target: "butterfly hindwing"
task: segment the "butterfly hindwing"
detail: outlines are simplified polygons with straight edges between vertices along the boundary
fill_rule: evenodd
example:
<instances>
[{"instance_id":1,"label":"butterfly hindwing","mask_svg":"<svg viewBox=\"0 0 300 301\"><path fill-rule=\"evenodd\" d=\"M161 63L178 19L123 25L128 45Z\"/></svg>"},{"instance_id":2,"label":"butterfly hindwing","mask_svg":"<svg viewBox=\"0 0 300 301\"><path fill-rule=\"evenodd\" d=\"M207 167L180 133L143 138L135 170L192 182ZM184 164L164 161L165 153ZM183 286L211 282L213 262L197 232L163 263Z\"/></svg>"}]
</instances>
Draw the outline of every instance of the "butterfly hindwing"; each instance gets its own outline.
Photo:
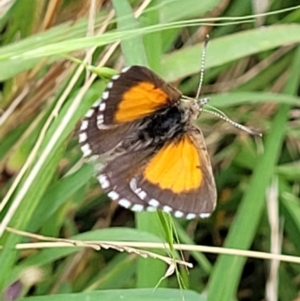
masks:
<instances>
[{"instance_id":1,"label":"butterfly hindwing","mask_svg":"<svg viewBox=\"0 0 300 301\"><path fill-rule=\"evenodd\" d=\"M214 209L216 201L216 193L215 184L209 159L202 134L199 129L195 128L176 139L166 142L162 148L148 160L142 171L131 181L135 183L136 188L135 193L147 195L144 199L150 207L155 207L167 212L171 212L177 217L185 217L189 219L197 217L204 217L209 215Z\"/></svg>"},{"instance_id":2,"label":"butterfly hindwing","mask_svg":"<svg viewBox=\"0 0 300 301\"><path fill-rule=\"evenodd\" d=\"M130 180L135 177L139 173L141 169L145 164L153 152L153 149L146 149L133 152L124 153L118 156L109 162L97 177L102 188L106 193L107 191L109 197L120 204L122 207L129 208L134 211L140 211L145 210L149 207L147 203L141 198L136 194L130 186Z\"/></svg>"},{"instance_id":3,"label":"butterfly hindwing","mask_svg":"<svg viewBox=\"0 0 300 301\"><path fill-rule=\"evenodd\" d=\"M138 211L147 209L150 210L160 209L173 214L177 217L191 218L208 216L214 209L216 200L215 185L209 160L203 138L201 132L196 129L183 135L175 140L167 141L163 147L157 151L153 149L149 148L135 152L126 153L116 158L107 165L100 175L105 179L105 185L100 181L102 188L111 195L117 196L113 199L123 206L125 204L127 208L134 208ZM197 148L199 141L202 148Z\"/></svg>"}]
</instances>

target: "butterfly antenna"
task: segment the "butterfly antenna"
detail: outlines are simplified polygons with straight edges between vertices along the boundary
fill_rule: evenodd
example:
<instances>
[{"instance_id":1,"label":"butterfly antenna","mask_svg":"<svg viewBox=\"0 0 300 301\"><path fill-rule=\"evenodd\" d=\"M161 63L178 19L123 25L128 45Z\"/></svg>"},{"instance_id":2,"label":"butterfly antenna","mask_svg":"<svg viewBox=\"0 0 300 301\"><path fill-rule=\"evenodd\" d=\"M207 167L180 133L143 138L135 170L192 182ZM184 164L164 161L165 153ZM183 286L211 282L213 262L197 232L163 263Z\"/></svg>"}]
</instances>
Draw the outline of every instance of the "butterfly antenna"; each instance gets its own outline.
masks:
<instances>
[{"instance_id":1,"label":"butterfly antenna","mask_svg":"<svg viewBox=\"0 0 300 301\"><path fill-rule=\"evenodd\" d=\"M261 133L254 130L248 128L232 120L228 117L222 112L210 106L215 111L208 110L203 108L203 106L208 104L207 103L209 102L209 98L207 98L199 99L203 83L205 67L206 55L207 46L209 41L209 35L206 35L206 36L203 43L203 47L201 61L200 76L199 83L195 99L197 100L199 105L200 111L204 111L213 115L227 122L233 126L239 129L244 131L249 134L256 136L262 137Z\"/></svg>"},{"instance_id":2,"label":"butterfly antenna","mask_svg":"<svg viewBox=\"0 0 300 301\"><path fill-rule=\"evenodd\" d=\"M201 60L200 75L199 83L196 96L195 98L198 100L200 95L203 82L204 76L205 67L206 53L207 47L209 40L209 35L206 35L206 36L203 43L203 47Z\"/></svg>"},{"instance_id":3,"label":"butterfly antenna","mask_svg":"<svg viewBox=\"0 0 300 301\"><path fill-rule=\"evenodd\" d=\"M235 127L246 132L247 133L256 136L262 137L262 133L258 132L240 124L232 120L222 112L214 108L212 108L216 111L207 110L203 108L202 107L202 111L204 111L213 115L229 123Z\"/></svg>"}]
</instances>

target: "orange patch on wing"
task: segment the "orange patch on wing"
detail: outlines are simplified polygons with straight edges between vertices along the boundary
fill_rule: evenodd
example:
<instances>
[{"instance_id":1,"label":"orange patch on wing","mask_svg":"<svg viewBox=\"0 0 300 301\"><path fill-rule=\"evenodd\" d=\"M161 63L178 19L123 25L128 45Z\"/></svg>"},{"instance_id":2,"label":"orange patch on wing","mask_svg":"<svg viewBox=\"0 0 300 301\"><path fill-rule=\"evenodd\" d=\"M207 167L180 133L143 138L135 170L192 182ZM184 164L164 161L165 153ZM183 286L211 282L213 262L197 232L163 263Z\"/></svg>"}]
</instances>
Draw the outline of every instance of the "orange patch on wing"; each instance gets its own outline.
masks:
<instances>
[{"instance_id":1,"label":"orange patch on wing","mask_svg":"<svg viewBox=\"0 0 300 301\"><path fill-rule=\"evenodd\" d=\"M159 88L155 87L152 83L148 82L141 82L140 84L136 85L131 88L123 95L122 99L119 104L115 117L115 121L120 122L124 122L131 121L136 119L141 118L146 116L167 104L168 104L168 95L164 91Z\"/></svg>"},{"instance_id":2,"label":"orange patch on wing","mask_svg":"<svg viewBox=\"0 0 300 301\"><path fill-rule=\"evenodd\" d=\"M203 175L200 168L201 164L198 152L193 142L188 135L184 135L179 141L172 142L166 145L150 160L143 173L144 179L155 185L157 185L162 189L169 189L176 193L189 192L187 191L198 189L201 185Z\"/></svg>"}]
</instances>

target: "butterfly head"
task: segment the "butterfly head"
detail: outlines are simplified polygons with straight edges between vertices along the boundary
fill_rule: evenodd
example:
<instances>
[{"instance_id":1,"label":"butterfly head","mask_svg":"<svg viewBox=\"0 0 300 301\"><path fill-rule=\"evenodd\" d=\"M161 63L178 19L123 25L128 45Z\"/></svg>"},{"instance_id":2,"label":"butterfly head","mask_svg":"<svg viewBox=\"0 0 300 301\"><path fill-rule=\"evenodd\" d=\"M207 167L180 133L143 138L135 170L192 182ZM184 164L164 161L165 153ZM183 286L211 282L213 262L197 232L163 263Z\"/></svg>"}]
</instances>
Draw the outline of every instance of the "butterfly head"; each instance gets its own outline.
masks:
<instances>
[{"instance_id":1,"label":"butterfly head","mask_svg":"<svg viewBox=\"0 0 300 301\"><path fill-rule=\"evenodd\" d=\"M209 98L206 98L196 99L185 96L182 96L181 101L181 106L184 111L187 112L188 115L190 120L192 121L198 119L202 111L204 106L209 102Z\"/></svg>"}]
</instances>

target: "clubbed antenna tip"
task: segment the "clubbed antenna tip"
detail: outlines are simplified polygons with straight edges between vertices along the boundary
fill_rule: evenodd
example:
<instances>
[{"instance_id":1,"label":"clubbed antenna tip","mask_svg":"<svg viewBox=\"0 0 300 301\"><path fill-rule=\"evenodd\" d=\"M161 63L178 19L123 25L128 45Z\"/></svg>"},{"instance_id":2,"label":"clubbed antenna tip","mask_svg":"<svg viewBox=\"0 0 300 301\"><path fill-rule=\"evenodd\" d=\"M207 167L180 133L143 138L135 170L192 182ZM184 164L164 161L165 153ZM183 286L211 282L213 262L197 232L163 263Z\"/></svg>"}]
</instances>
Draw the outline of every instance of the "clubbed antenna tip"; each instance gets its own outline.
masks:
<instances>
[{"instance_id":1,"label":"clubbed antenna tip","mask_svg":"<svg viewBox=\"0 0 300 301\"><path fill-rule=\"evenodd\" d=\"M227 122L233 126L239 129L244 131L249 134L255 136L262 137L262 133L259 132L242 125L232 120L228 117L222 112L218 110L218 112L204 109L201 109L204 111L213 115L214 115L219 118ZM214 110L216 110L215 108Z\"/></svg>"},{"instance_id":2,"label":"clubbed antenna tip","mask_svg":"<svg viewBox=\"0 0 300 301\"><path fill-rule=\"evenodd\" d=\"M210 36L208 34L205 36L204 43L204 47L206 48L208 43L210 39Z\"/></svg>"}]
</instances>

